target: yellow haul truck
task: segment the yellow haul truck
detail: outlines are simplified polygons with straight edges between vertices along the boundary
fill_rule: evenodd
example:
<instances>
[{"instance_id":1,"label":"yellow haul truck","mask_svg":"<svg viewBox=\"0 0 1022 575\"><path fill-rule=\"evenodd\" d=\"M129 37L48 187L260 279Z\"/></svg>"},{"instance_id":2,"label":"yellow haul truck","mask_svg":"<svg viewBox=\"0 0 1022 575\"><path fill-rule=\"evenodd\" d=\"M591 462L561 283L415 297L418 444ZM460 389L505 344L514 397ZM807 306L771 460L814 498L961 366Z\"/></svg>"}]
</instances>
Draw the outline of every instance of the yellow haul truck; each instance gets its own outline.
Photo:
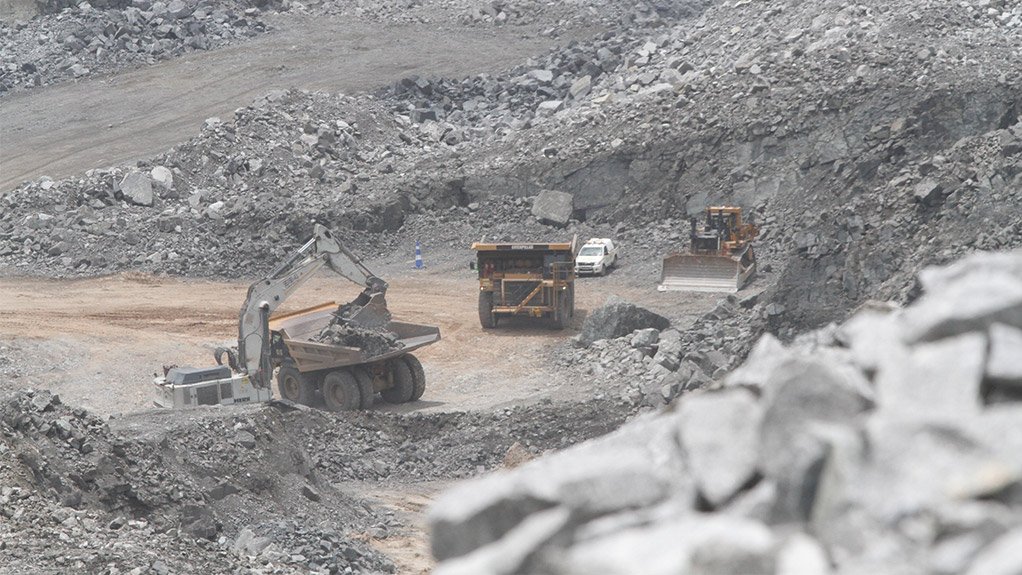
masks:
<instances>
[{"instance_id":1,"label":"yellow haul truck","mask_svg":"<svg viewBox=\"0 0 1022 575\"><path fill-rule=\"evenodd\" d=\"M574 313L574 262L577 249L577 237L568 242L552 243L474 243L471 248L477 252L477 259L474 265L479 277L479 318L483 328L495 328L500 317L519 316L551 319L555 327L562 330L569 325Z\"/></svg>"}]
</instances>

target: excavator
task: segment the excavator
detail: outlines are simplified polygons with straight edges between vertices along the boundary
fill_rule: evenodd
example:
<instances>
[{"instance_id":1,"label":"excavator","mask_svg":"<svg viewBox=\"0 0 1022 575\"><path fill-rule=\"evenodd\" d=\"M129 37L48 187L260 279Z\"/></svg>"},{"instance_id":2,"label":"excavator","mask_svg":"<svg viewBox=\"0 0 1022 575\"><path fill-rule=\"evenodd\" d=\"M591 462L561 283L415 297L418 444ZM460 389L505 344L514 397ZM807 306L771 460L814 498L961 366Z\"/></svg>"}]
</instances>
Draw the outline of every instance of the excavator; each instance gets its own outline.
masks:
<instances>
[{"instance_id":1,"label":"excavator","mask_svg":"<svg viewBox=\"0 0 1022 575\"><path fill-rule=\"evenodd\" d=\"M752 241L758 234L758 228L753 224L742 221L742 208L733 206L714 206L706 208L704 222L700 225L696 218L691 219L690 248L688 253L674 253L664 257L662 265L661 282L658 286L658 291L738 292L755 272L756 264Z\"/></svg>"},{"instance_id":2,"label":"excavator","mask_svg":"<svg viewBox=\"0 0 1022 575\"><path fill-rule=\"evenodd\" d=\"M267 401L272 399L271 383L276 369L279 398L297 403L337 411L371 408L378 393L384 401L396 404L420 399L426 387L422 363L410 352L440 340L439 328L393 320L384 299L389 285L370 271L326 226L316 223L313 237L268 275L250 285L239 315L237 352L219 347L214 354L217 366L208 368L166 367L163 376L154 378L157 406L174 408ZM352 302L342 305L331 302L274 317L273 312L323 267L365 288ZM339 342L323 338L324 331L337 325L350 337ZM367 345L381 334L386 334L385 345Z\"/></svg>"}]
</instances>

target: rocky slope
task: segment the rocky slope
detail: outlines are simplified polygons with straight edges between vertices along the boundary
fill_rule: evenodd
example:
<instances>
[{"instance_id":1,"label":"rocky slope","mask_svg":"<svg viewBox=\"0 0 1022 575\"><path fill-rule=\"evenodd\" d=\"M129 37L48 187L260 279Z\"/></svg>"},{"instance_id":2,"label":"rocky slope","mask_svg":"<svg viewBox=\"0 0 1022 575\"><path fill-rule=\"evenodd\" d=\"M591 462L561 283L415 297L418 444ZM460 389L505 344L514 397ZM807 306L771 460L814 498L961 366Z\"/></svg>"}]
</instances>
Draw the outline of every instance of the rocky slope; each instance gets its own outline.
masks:
<instances>
[{"instance_id":1,"label":"rocky slope","mask_svg":"<svg viewBox=\"0 0 1022 575\"><path fill-rule=\"evenodd\" d=\"M510 462L519 461L608 432L622 423L626 410L613 402L542 406L477 414L456 413L404 416L371 412L341 415L277 404L247 409L144 413L106 421L64 403L47 391L6 392L0 399L0 551L3 573L83 571L98 573L305 573L394 572L395 565L368 542L404 534L407 527L390 510L373 504L342 486L350 482L394 487L407 483L468 477Z\"/></svg>"},{"instance_id":2,"label":"rocky slope","mask_svg":"<svg viewBox=\"0 0 1022 575\"><path fill-rule=\"evenodd\" d=\"M1017 546L1022 536L1022 408L1022 371L1015 360L1022 352L1022 252L977 254L945 268L927 268L921 276L923 295L910 307L872 306L845 323L800 336L789 347L766 335L743 365L712 389L685 395L666 412L630 423L611 435L504 472L462 484L440 498L430 513L437 574L484 573L673 573L840 574L847 573L964 574L1016 573L1022 566Z\"/></svg>"},{"instance_id":3,"label":"rocky slope","mask_svg":"<svg viewBox=\"0 0 1022 575\"><path fill-rule=\"evenodd\" d=\"M196 51L215 50L273 30L269 19L302 15L403 25L410 23L446 23L464 26L520 26L527 31L553 37L572 29L596 29L624 25L643 27L659 26L667 19L698 11L705 1L694 1L680 4L592 0L544 5L534 0L489 1L467 0L398 0L380 1L322 0L302 3L289 0L173 0L169 2L144 0L97 0L91 3L53 0L37 3L39 14L26 20L9 17L22 12L12 9L8 15L0 4L0 45L6 57L0 68L0 94L108 74L147 65Z\"/></svg>"},{"instance_id":4,"label":"rocky slope","mask_svg":"<svg viewBox=\"0 0 1022 575\"><path fill-rule=\"evenodd\" d=\"M471 216L471 210L529 200L545 188L573 194L575 218L599 229L627 233L646 259L681 245L687 217L708 203L731 202L747 207L762 226L759 256L775 272L774 320L787 338L800 327L825 324L870 296L910 298L913 273L927 263L945 261L968 250L1018 245L1021 216L1000 206L1016 197L1020 177L1019 10L1018 6L868 3L854 6L779 4L765 11L757 4L717 5L649 31L620 28L587 43L576 43L506 72L463 79L408 79L375 97L276 92L225 120L209 120L202 136L140 166L94 171L77 180L33 182L4 196L0 230L0 264L55 273L97 273L134 266L177 273L233 275L233 269L266 267L297 244L314 218L357 233L360 248L374 253L387 249L411 215L421 214L417 232L454 219L474 235L513 233L512 227ZM248 248L241 268L210 266L242 245ZM437 232L415 239L441 246L456 239Z\"/></svg>"}]
</instances>

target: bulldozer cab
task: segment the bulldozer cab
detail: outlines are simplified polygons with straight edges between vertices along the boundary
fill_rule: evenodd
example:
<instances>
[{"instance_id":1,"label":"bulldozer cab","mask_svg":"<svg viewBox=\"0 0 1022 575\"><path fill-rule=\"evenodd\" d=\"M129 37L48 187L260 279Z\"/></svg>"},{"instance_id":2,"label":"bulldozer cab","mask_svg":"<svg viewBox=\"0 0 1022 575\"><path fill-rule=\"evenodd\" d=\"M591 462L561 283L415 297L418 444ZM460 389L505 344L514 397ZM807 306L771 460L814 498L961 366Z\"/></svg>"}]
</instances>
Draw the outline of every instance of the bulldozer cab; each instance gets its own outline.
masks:
<instances>
[{"instance_id":1,"label":"bulldozer cab","mask_svg":"<svg viewBox=\"0 0 1022 575\"><path fill-rule=\"evenodd\" d=\"M692 252L701 254L716 253L731 249L734 243L739 240L739 232L743 227L740 208L724 207L711 207L706 210L704 225L700 229L695 218L691 220L692 229L690 235Z\"/></svg>"}]
</instances>

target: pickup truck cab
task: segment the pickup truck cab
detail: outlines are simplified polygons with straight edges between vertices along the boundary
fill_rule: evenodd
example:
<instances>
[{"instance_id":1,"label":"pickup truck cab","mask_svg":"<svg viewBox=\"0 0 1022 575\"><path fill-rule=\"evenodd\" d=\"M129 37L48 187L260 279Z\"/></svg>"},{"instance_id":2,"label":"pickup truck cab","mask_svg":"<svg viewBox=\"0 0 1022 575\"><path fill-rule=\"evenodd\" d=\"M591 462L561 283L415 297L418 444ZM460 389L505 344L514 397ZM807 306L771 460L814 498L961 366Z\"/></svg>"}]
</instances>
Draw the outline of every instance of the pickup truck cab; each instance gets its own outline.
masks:
<instances>
[{"instance_id":1,"label":"pickup truck cab","mask_svg":"<svg viewBox=\"0 0 1022 575\"><path fill-rule=\"evenodd\" d=\"M575 261L575 275L605 275L610 268L617 264L618 249L610 238L594 238L585 243L577 255Z\"/></svg>"}]
</instances>

